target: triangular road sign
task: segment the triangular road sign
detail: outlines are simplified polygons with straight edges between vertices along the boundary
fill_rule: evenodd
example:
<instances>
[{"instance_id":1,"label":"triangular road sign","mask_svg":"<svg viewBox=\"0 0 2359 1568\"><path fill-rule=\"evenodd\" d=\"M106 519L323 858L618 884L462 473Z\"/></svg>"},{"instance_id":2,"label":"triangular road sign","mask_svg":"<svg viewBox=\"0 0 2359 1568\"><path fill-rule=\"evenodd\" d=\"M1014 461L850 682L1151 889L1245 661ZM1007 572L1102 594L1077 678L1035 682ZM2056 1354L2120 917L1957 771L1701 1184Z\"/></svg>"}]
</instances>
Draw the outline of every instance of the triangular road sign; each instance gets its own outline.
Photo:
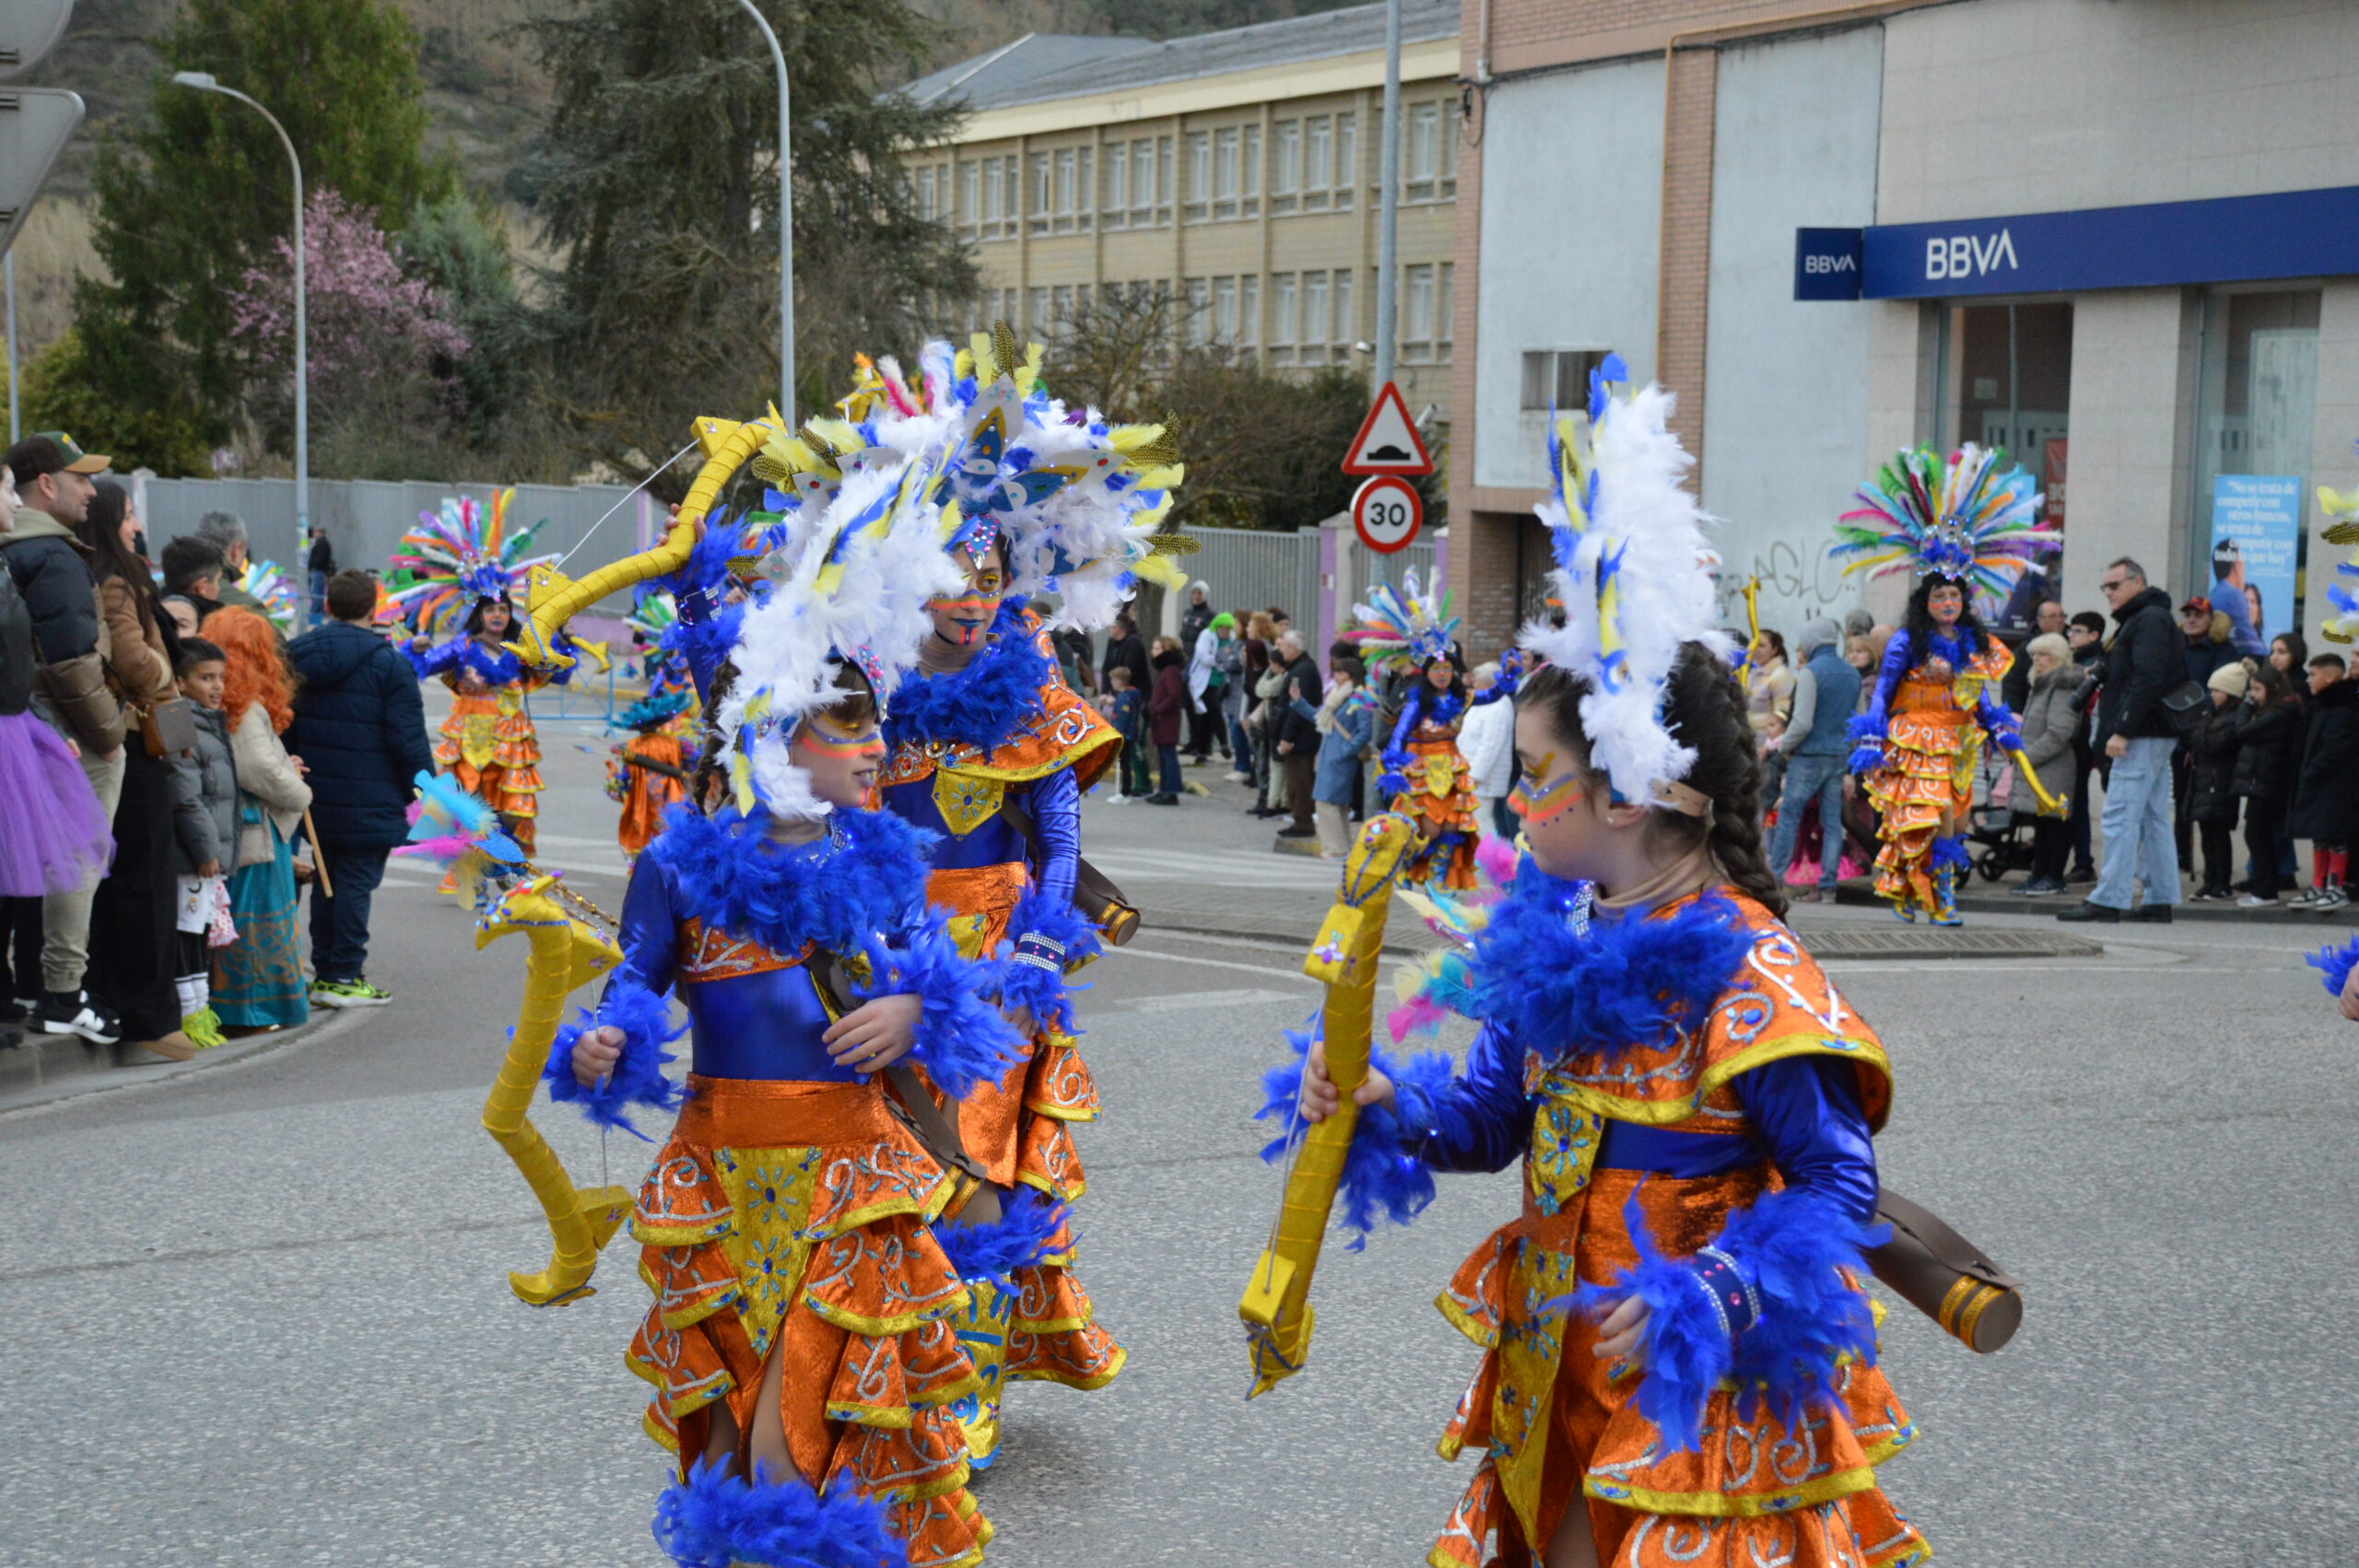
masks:
<instances>
[{"instance_id":1,"label":"triangular road sign","mask_svg":"<svg viewBox=\"0 0 2359 1568\"><path fill-rule=\"evenodd\" d=\"M1347 451L1341 470L1347 474L1368 476L1382 474L1417 476L1430 474L1435 469L1395 383L1385 382Z\"/></svg>"}]
</instances>

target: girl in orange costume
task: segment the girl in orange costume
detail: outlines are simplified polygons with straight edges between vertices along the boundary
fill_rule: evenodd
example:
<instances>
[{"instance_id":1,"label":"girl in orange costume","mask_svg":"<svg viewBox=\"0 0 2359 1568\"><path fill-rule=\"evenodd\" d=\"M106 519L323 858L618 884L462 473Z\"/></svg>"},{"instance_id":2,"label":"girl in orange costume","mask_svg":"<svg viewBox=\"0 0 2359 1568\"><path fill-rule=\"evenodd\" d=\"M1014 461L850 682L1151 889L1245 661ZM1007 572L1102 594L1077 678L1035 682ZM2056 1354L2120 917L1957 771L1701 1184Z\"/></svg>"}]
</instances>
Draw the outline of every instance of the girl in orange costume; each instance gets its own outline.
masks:
<instances>
[{"instance_id":1,"label":"girl in orange costume","mask_svg":"<svg viewBox=\"0 0 2359 1568\"><path fill-rule=\"evenodd\" d=\"M505 594L477 597L457 638L434 649L424 636L411 639L407 651L421 678L440 677L455 695L434 747L435 760L468 791L491 805L528 856L534 848L541 752L525 697L530 691L569 677L569 670L554 674L527 669L503 644L513 620Z\"/></svg>"}]
</instances>

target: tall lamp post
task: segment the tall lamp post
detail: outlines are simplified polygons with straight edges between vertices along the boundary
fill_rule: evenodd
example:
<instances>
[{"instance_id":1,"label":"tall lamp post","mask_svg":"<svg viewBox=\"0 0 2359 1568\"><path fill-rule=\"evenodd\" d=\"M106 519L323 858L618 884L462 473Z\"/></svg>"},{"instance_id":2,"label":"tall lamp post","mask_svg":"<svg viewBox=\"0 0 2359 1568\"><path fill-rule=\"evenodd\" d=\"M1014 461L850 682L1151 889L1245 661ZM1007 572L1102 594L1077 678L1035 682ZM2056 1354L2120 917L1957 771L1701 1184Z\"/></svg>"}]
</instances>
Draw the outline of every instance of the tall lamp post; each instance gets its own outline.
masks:
<instances>
[{"instance_id":1,"label":"tall lamp post","mask_svg":"<svg viewBox=\"0 0 2359 1568\"><path fill-rule=\"evenodd\" d=\"M737 0L743 8L752 17L773 55L778 81L779 151L779 226L781 264L780 291L780 357L779 409L790 432L795 427L793 390L794 360L792 283L793 279L790 90L787 63L774 29L753 0Z\"/></svg>"},{"instance_id":2,"label":"tall lamp post","mask_svg":"<svg viewBox=\"0 0 2359 1568\"><path fill-rule=\"evenodd\" d=\"M277 118L251 96L220 85L210 73L179 72L171 79L175 85L229 97L252 108L270 123L287 152L293 179L294 217L295 452L297 533L293 555L288 558L299 566L308 532L308 376L303 181L300 165L294 145Z\"/></svg>"}]
</instances>

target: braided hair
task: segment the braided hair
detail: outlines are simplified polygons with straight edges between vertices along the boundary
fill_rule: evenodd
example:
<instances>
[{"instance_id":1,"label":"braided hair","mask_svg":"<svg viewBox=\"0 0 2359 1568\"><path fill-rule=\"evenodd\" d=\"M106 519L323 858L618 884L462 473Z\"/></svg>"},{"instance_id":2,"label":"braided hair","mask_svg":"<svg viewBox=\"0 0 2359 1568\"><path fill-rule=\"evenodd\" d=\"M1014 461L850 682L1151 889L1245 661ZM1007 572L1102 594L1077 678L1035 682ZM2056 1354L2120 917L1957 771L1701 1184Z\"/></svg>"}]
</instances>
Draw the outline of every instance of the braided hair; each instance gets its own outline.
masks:
<instances>
[{"instance_id":1,"label":"braided hair","mask_svg":"<svg viewBox=\"0 0 2359 1568\"><path fill-rule=\"evenodd\" d=\"M1656 841L1682 854L1705 842L1719 872L1731 885L1782 919L1788 906L1783 885L1767 861L1761 829L1762 771L1743 692L1726 661L1701 642L1684 643L1666 685L1663 703L1665 722L1675 737L1697 754L1683 782L1709 798L1712 810L1703 818L1671 811L1649 811L1647 828ZM1586 680L1562 666L1549 665L1524 678L1516 701L1540 709L1555 732L1575 749L1578 765L1594 778L1579 706L1590 688Z\"/></svg>"}]
</instances>

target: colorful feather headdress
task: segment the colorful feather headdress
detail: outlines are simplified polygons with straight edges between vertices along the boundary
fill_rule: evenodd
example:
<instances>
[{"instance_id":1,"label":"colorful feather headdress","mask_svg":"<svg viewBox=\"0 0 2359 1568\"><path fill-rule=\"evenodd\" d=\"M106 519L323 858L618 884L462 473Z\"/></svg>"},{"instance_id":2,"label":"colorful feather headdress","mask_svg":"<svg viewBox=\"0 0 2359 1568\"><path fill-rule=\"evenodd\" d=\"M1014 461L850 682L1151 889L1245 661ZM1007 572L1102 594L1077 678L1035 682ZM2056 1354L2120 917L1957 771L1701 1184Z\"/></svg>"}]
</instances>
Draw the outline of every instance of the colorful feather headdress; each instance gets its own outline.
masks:
<instances>
[{"instance_id":1,"label":"colorful feather headdress","mask_svg":"<svg viewBox=\"0 0 2359 1568\"><path fill-rule=\"evenodd\" d=\"M1930 444L1905 451L1882 467L1873 485L1860 486L1856 496L1864 505L1842 515L1836 527L1838 541L1831 552L1848 575L1858 570L1879 576L1904 569L1969 584L1983 594L2004 595L2041 553L2060 544L2060 535L2038 523L2036 513L2042 499L2027 472L2009 462L2003 451L1967 442L1946 460Z\"/></svg>"},{"instance_id":2,"label":"colorful feather headdress","mask_svg":"<svg viewBox=\"0 0 2359 1568\"><path fill-rule=\"evenodd\" d=\"M1666 424L1674 397L1656 385L1630 392L1625 361L1612 354L1591 374L1587 410L1555 418L1549 441L1554 493L1536 511L1550 529L1555 564L1548 578L1567 617L1561 628L1535 619L1520 634L1523 646L1581 676L1588 686L1579 712L1594 766L1607 775L1617 801L1691 810L1678 786L1696 757L1666 727L1662 715L1665 689L1684 642L1698 641L1725 657L1734 649L1719 623L1712 572L1719 559L1703 534L1708 518L1684 486L1693 461Z\"/></svg>"},{"instance_id":3,"label":"colorful feather headdress","mask_svg":"<svg viewBox=\"0 0 2359 1568\"><path fill-rule=\"evenodd\" d=\"M1004 322L958 349L941 340L925 346L917 380L908 380L893 358L858 359L854 391L840 404L846 418L806 425L801 441L823 456L884 449L933 464L939 472L928 499L944 516L948 546L971 560L1001 544L1012 593L1061 595L1060 623L1093 629L1109 625L1141 579L1183 590L1186 579L1173 559L1194 542L1161 530L1184 470L1164 426L1110 424L1096 409L1068 406L1052 396L1042 380L1040 345L1023 349Z\"/></svg>"},{"instance_id":4,"label":"colorful feather headdress","mask_svg":"<svg viewBox=\"0 0 2359 1568\"><path fill-rule=\"evenodd\" d=\"M2324 591L2336 613L2320 628L2326 640L2345 644L2359 637L2359 593L2354 593L2353 583L2359 583L2359 494L2345 496L2321 485L2317 491L2321 512L2337 520L2322 531L2321 537L2326 543L2346 549L2346 558L2337 563Z\"/></svg>"},{"instance_id":5,"label":"colorful feather headdress","mask_svg":"<svg viewBox=\"0 0 2359 1568\"><path fill-rule=\"evenodd\" d=\"M507 514L515 494L512 487L494 491L488 508L477 497L445 497L439 513L420 512L419 526L404 534L389 565L411 572L414 580L393 591L388 598L415 626L428 627L447 606L481 598L508 599L519 577L532 567L557 560L556 553L529 556L531 543L546 520L511 532Z\"/></svg>"},{"instance_id":6,"label":"colorful feather headdress","mask_svg":"<svg viewBox=\"0 0 2359 1568\"><path fill-rule=\"evenodd\" d=\"M250 559L237 584L239 588L262 602L264 614L282 634L291 636L296 630L299 614L299 604L294 587L273 561Z\"/></svg>"},{"instance_id":7,"label":"colorful feather headdress","mask_svg":"<svg viewBox=\"0 0 2359 1568\"><path fill-rule=\"evenodd\" d=\"M1421 668L1434 659L1449 657L1460 622L1451 613L1450 596L1441 589L1441 569L1437 566L1430 593L1420 594L1418 576L1413 568L1404 572L1400 589L1380 582L1370 592L1370 603L1353 605L1360 625L1344 636L1359 646L1366 661L1372 667Z\"/></svg>"}]
</instances>

